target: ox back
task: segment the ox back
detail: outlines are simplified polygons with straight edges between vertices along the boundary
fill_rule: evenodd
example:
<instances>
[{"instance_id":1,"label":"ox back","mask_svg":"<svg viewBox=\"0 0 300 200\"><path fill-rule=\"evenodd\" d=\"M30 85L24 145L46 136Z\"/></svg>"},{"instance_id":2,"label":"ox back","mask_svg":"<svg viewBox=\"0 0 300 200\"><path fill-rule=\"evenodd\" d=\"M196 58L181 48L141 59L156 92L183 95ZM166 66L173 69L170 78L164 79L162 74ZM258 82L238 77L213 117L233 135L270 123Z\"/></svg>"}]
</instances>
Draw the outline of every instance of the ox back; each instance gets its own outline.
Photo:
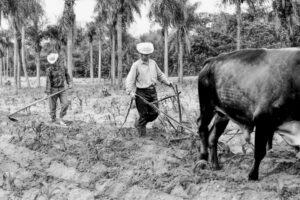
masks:
<instances>
[{"instance_id":1,"label":"ox back","mask_svg":"<svg viewBox=\"0 0 300 200\"><path fill-rule=\"evenodd\" d=\"M251 171L249 175L249 180L257 180L260 163L266 153L266 144L269 139L273 137L274 131L282 134L290 144L296 145L300 145L300 49L296 48L286 48L284 49L250 49L237 51L226 54L222 54L214 58L207 60L204 67L199 74L198 83L199 100L200 104L199 133L201 143L200 154L200 159L209 160L215 170L219 168L217 153L217 147L218 139L225 129L229 119L251 131L255 126L255 144L254 163ZM208 132L208 125L214 116L216 116L215 124L213 130Z\"/></svg>"}]
</instances>

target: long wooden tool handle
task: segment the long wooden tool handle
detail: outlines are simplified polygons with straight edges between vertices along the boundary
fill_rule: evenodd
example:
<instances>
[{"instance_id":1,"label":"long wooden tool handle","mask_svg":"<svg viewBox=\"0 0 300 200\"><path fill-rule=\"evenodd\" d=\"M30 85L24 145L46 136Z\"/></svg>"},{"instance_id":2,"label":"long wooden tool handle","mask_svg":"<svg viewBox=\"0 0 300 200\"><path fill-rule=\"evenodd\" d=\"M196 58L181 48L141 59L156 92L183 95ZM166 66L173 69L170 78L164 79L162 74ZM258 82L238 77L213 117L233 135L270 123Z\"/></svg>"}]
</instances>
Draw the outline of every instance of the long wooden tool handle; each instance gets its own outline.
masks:
<instances>
[{"instance_id":1,"label":"long wooden tool handle","mask_svg":"<svg viewBox=\"0 0 300 200\"><path fill-rule=\"evenodd\" d=\"M172 96L168 96L153 102L152 101L153 104L158 103L167 99L172 98L178 96L176 95L170 95ZM181 93L180 91L179 94Z\"/></svg>"},{"instance_id":2,"label":"long wooden tool handle","mask_svg":"<svg viewBox=\"0 0 300 200\"><path fill-rule=\"evenodd\" d=\"M146 100L146 99L141 96L137 94L134 94L141 99L147 104L153 108L161 113L169 119L171 120L181 127L187 130L196 135L197 135L197 133L191 129L183 125L179 122L170 116L168 115L164 112L151 103Z\"/></svg>"},{"instance_id":3,"label":"long wooden tool handle","mask_svg":"<svg viewBox=\"0 0 300 200\"><path fill-rule=\"evenodd\" d=\"M8 117L10 117L19 112L38 103L47 99L56 95L69 89L70 88L66 88L62 90L47 96L43 98L31 103L20 109L8 115Z\"/></svg>"},{"instance_id":4,"label":"long wooden tool handle","mask_svg":"<svg viewBox=\"0 0 300 200\"><path fill-rule=\"evenodd\" d=\"M118 131L117 134L120 132L127 120L128 116L130 112L133 101L132 97L130 103L130 104L128 108L127 113L125 117L124 121Z\"/></svg>"}]
</instances>

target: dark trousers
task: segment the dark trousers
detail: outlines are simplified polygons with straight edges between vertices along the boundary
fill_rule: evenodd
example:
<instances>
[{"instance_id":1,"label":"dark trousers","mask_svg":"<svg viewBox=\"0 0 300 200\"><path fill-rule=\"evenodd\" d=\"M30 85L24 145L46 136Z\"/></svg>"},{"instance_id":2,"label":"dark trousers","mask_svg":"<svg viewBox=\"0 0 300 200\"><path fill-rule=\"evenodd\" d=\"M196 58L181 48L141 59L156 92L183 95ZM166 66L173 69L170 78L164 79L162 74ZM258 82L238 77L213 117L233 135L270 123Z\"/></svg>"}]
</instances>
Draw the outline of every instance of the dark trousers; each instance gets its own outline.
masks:
<instances>
[{"instance_id":1,"label":"dark trousers","mask_svg":"<svg viewBox=\"0 0 300 200\"><path fill-rule=\"evenodd\" d=\"M152 107L144 102L142 99L137 96L135 102L136 100L136 106L140 116L138 121L137 128L141 128L145 127L148 122L152 122L153 121L157 118L159 113ZM142 97L149 102L152 102L157 101L157 94L156 90L154 86L150 86L149 88L137 88L136 90L136 94ZM158 103L154 103L155 106L158 107Z\"/></svg>"},{"instance_id":2,"label":"dark trousers","mask_svg":"<svg viewBox=\"0 0 300 200\"><path fill-rule=\"evenodd\" d=\"M61 108L60 114L60 118L64 117L66 115L69 103L68 102L67 95L66 91L63 92L58 94L54 96L49 98L50 115L53 120L54 118L55 120L56 116L57 100L59 99L60 100ZM51 94L58 92L64 89L65 88L51 88Z\"/></svg>"}]
</instances>

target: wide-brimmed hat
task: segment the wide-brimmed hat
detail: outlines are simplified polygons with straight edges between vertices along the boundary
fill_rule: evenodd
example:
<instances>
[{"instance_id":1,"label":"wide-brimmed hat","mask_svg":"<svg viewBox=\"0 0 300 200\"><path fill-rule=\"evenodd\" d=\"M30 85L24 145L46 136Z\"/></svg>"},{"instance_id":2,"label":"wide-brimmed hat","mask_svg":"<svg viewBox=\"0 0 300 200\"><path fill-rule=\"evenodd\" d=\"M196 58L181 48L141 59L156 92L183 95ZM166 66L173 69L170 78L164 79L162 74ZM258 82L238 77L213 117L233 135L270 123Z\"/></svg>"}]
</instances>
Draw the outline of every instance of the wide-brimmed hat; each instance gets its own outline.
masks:
<instances>
[{"instance_id":1,"label":"wide-brimmed hat","mask_svg":"<svg viewBox=\"0 0 300 200\"><path fill-rule=\"evenodd\" d=\"M47 60L50 64L54 64L57 60L58 58L58 54L56 53L51 53L47 56Z\"/></svg>"},{"instance_id":2,"label":"wide-brimmed hat","mask_svg":"<svg viewBox=\"0 0 300 200\"><path fill-rule=\"evenodd\" d=\"M136 48L139 53L144 54L149 54L153 53L154 49L154 47L152 43L150 42L142 42L144 43L140 43L136 45Z\"/></svg>"}]
</instances>

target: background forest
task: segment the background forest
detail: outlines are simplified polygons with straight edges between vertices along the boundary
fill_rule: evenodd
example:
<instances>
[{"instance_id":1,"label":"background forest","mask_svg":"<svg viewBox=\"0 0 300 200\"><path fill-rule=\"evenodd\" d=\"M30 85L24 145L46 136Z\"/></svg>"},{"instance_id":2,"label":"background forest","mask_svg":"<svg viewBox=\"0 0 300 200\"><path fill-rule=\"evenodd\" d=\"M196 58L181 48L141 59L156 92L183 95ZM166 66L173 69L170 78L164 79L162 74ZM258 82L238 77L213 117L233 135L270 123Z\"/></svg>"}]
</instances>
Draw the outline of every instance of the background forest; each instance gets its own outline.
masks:
<instances>
[{"instance_id":1,"label":"background forest","mask_svg":"<svg viewBox=\"0 0 300 200\"><path fill-rule=\"evenodd\" d=\"M59 51L65 61L65 66L73 77L88 77L94 79L101 77L105 79L110 79L112 84L122 88L121 77L125 77L131 65L138 57L135 46L138 42L147 41L154 43L155 51L152 57L168 76L178 76L181 83L183 76L197 75L202 66L203 61L208 58L224 52L229 52L236 49L255 48L270 48L293 47L299 46L300 33L299 26L300 1L294 0L222 0L221 4L233 4L237 10L234 14L222 13L215 14L195 12L202 5L198 3L191 4L186 0L155 0L150 2L151 6L148 15L151 20L161 25L161 29L142 35L137 39L128 33L128 27L134 21L133 12L140 14L140 7L146 1L140 0L116 0L110 1L98 0L94 9L96 16L93 21L88 23L83 27L77 25L74 10L75 0L65 0L64 11L55 25L46 25L44 8L39 0L0 0L1 17L7 19L9 24L9 30L1 29L0 33L1 85L4 83L3 78L14 77L14 83L16 90L21 87L20 76L37 76L37 87L41 85L39 76L43 76L48 65L46 58L47 54L53 51ZM241 11L241 4L247 4L247 11ZM28 88L31 82L27 81Z\"/></svg>"}]
</instances>

